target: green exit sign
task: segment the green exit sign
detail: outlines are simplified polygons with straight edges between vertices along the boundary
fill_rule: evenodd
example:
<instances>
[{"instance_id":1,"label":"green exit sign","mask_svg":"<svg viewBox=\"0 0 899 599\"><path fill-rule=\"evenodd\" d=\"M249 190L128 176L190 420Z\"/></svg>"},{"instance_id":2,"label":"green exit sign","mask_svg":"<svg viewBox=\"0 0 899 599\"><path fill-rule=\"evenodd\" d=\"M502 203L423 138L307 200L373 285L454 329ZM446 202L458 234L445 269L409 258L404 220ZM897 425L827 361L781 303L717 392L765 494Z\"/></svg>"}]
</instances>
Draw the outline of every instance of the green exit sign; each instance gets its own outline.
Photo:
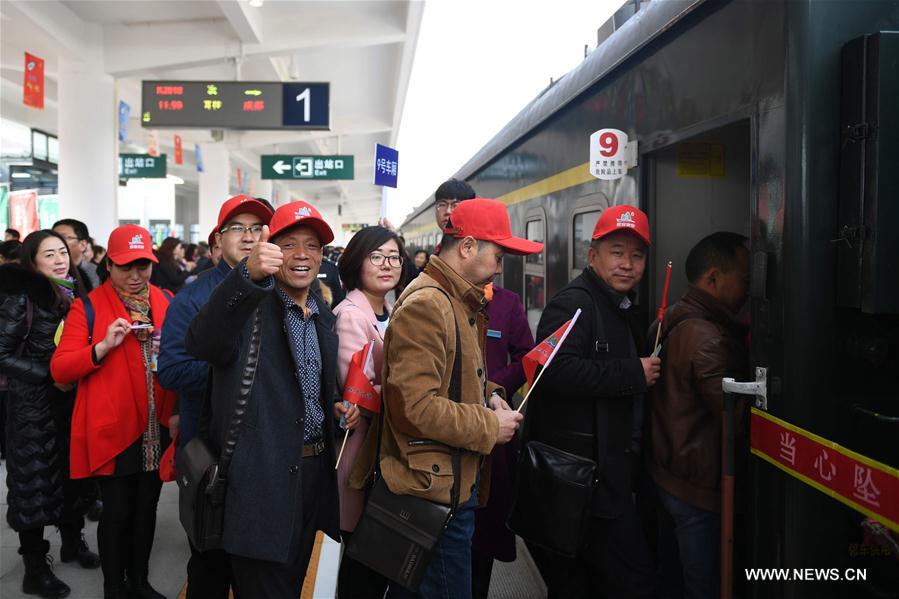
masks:
<instances>
[{"instance_id":1,"label":"green exit sign","mask_svg":"<svg viewBox=\"0 0 899 599\"><path fill-rule=\"evenodd\" d=\"M354 157L350 155L331 155L327 156L317 155L261 155L261 179L325 180L354 180Z\"/></svg>"},{"instance_id":2,"label":"green exit sign","mask_svg":"<svg viewBox=\"0 0 899 599\"><path fill-rule=\"evenodd\" d=\"M151 156L147 154L119 154L119 177L123 179L136 178L165 178L167 173L166 164L166 154L162 154L158 156Z\"/></svg>"}]
</instances>

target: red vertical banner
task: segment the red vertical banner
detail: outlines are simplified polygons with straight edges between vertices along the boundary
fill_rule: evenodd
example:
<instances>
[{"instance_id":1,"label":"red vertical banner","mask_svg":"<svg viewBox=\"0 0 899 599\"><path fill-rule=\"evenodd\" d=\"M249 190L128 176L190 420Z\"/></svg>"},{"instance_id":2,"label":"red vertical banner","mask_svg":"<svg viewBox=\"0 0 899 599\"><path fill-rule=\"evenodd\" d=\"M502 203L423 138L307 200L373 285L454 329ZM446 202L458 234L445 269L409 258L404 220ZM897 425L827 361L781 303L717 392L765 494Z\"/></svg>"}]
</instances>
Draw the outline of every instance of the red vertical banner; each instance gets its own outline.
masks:
<instances>
[{"instance_id":1,"label":"red vertical banner","mask_svg":"<svg viewBox=\"0 0 899 599\"><path fill-rule=\"evenodd\" d=\"M10 192L9 197L9 227L17 230L23 239L32 232L40 229L40 225L38 207L38 197L37 190L31 189L29 190L20 190Z\"/></svg>"},{"instance_id":2,"label":"red vertical banner","mask_svg":"<svg viewBox=\"0 0 899 599\"><path fill-rule=\"evenodd\" d=\"M182 165L183 163L182 138L178 135L174 135L174 142L175 164L178 165Z\"/></svg>"},{"instance_id":3,"label":"red vertical banner","mask_svg":"<svg viewBox=\"0 0 899 599\"><path fill-rule=\"evenodd\" d=\"M25 63L23 93L23 103L27 106L39 109L44 109L44 60L25 52Z\"/></svg>"},{"instance_id":4,"label":"red vertical banner","mask_svg":"<svg viewBox=\"0 0 899 599\"><path fill-rule=\"evenodd\" d=\"M159 144L158 133L155 131L146 132L145 137L147 148L147 154L153 157L157 157L160 155L159 148Z\"/></svg>"},{"instance_id":5,"label":"red vertical banner","mask_svg":"<svg viewBox=\"0 0 899 599\"><path fill-rule=\"evenodd\" d=\"M236 170L237 189L238 187L239 192L242 192L243 186L242 172L239 166Z\"/></svg>"}]
</instances>

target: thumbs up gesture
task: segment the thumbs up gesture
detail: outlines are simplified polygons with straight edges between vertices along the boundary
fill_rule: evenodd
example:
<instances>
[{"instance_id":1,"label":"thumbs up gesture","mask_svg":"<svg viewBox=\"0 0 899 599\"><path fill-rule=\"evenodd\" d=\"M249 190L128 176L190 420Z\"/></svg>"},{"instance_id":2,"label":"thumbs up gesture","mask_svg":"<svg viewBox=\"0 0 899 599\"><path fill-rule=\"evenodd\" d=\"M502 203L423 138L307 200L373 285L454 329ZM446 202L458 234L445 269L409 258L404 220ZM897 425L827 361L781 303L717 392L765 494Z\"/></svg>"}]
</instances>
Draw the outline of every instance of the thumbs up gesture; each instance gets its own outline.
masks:
<instances>
[{"instance_id":1,"label":"thumbs up gesture","mask_svg":"<svg viewBox=\"0 0 899 599\"><path fill-rule=\"evenodd\" d=\"M263 280L277 272L283 263L283 255L281 249L277 244L269 243L270 231L268 226L264 225L260 238L250 253L246 266L252 280L257 282Z\"/></svg>"}]
</instances>

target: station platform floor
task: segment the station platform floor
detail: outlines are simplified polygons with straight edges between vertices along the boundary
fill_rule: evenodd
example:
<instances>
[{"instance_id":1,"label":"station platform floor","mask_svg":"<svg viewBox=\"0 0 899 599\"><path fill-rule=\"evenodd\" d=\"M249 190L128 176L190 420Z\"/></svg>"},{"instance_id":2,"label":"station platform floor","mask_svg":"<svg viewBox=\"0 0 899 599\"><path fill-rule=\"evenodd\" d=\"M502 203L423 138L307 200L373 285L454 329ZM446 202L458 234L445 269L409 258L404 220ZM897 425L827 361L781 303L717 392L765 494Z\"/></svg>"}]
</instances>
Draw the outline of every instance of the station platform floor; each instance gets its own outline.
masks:
<instances>
[{"instance_id":1,"label":"station platform floor","mask_svg":"<svg viewBox=\"0 0 899 599\"><path fill-rule=\"evenodd\" d=\"M189 555L189 548L178 518L177 487L175 483L166 483L163 487L157 513L156 535L150 563L150 583L168 599L182 598L186 581L186 565ZM518 541L518 559L513 563L495 562L489 599L542 599L546 597L546 589L523 543ZM4 599L23 599L33 597L22 593L21 588L24 566L18 552L18 536L6 522L6 470L4 461L0 466L0 477L2 518L0 546L0 596ZM54 528L46 528L44 537L50 541L55 574L72 588L71 599L102 599L102 575L100 570L84 570L74 563L64 564L59 560L60 536ZM304 589L302 599L331 599L335 596L337 573L340 556L340 545L325 536L320 544L314 586ZM85 537L92 550L97 551L96 531L97 523L88 521L85 530Z\"/></svg>"}]
</instances>

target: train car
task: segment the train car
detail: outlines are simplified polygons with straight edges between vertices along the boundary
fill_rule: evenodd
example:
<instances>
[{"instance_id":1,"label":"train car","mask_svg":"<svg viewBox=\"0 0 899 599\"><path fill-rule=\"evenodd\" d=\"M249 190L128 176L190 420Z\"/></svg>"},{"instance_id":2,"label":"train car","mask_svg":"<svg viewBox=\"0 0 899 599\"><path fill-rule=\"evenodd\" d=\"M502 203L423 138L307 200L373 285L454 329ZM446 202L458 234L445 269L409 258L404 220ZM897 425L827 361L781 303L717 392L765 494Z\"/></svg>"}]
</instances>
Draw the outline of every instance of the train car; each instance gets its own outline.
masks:
<instances>
[{"instance_id":1,"label":"train car","mask_svg":"<svg viewBox=\"0 0 899 599\"><path fill-rule=\"evenodd\" d=\"M790 568L786 580L750 583L742 570L734 576L748 597L899 597L899 394L891 376L899 371L899 48L899 2L892 0L691 0L644 1L640 9L579 65L532 101L455 175L471 183L480 196L498 198L507 204L515 233L546 244L542 255L505 258L501 284L521 294L533 328L546 302L585 267L591 231L601 211L612 204L636 203L651 216L653 243L638 301L648 320L659 304L665 266L669 258L675 264L670 297L676 300L687 287L682 265L690 247L704 235L723 229L748 236L752 257L750 301L752 365L768 390L752 413L753 440L746 530L735 539L746 567ZM621 179L605 182L589 174L589 135L602 128L618 128L637 142L636 161ZM411 248L432 248L439 240L432 197L419 206L401 227ZM808 581L822 575L792 569L838 569L823 575L827 585Z\"/></svg>"}]
</instances>

